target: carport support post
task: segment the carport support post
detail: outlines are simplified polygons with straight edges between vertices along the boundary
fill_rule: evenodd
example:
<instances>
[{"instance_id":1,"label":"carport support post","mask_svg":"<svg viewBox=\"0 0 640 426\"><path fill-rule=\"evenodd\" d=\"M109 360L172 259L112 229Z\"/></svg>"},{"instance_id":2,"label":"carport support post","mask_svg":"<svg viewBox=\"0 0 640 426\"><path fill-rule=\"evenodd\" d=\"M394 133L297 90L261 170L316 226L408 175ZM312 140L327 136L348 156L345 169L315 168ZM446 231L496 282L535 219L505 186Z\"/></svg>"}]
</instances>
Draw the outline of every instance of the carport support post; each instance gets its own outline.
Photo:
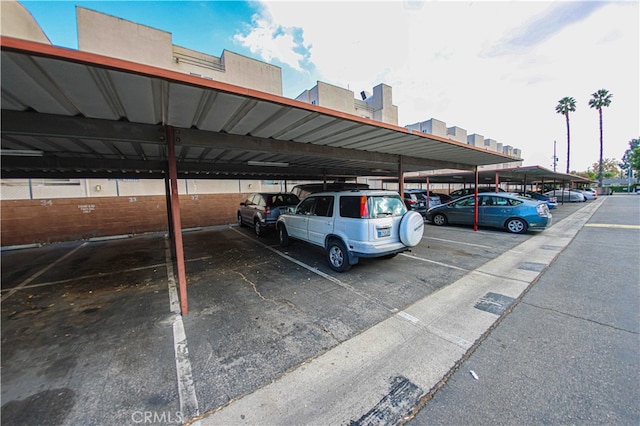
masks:
<instances>
[{"instance_id":1,"label":"carport support post","mask_svg":"<svg viewBox=\"0 0 640 426\"><path fill-rule=\"evenodd\" d=\"M175 135L173 126L165 126L165 130L168 150L167 150L170 185L170 203L173 229L173 236L172 240L174 244L176 261L178 273L179 296L182 315L186 315L188 310L185 267L181 223L179 197L177 178L177 166L175 152Z\"/></svg>"},{"instance_id":2,"label":"carport support post","mask_svg":"<svg viewBox=\"0 0 640 426\"><path fill-rule=\"evenodd\" d=\"M478 201L478 191L479 177L478 166L475 166L475 180L474 201L474 231L478 231L478 214L479 210ZM496 190L497 192L497 187Z\"/></svg>"},{"instance_id":3,"label":"carport support post","mask_svg":"<svg viewBox=\"0 0 640 426\"><path fill-rule=\"evenodd\" d=\"M171 241L173 241L174 235L174 230L172 213L171 204L171 185L170 180L169 173L167 173L164 180L165 186L165 193L168 228L168 234ZM175 247L172 243L171 248L171 252L172 258L175 258L176 253L175 252Z\"/></svg>"},{"instance_id":4,"label":"carport support post","mask_svg":"<svg viewBox=\"0 0 640 426\"><path fill-rule=\"evenodd\" d=\"M404 199L404 176L403 165L402 156L398 156L398 191L401 198L402 199Z\"/></svg>"},{"instance_id":5,"label":"carport support post","mask_svg":"<svg viewBox=\"0 0 640 426\"><path fill-rule=\"evenodd\" d=\"M427 210L429 209L430 199L430 179L428 175L426 178L426 182L427 200Z\"/></svg>"}]
</instances>

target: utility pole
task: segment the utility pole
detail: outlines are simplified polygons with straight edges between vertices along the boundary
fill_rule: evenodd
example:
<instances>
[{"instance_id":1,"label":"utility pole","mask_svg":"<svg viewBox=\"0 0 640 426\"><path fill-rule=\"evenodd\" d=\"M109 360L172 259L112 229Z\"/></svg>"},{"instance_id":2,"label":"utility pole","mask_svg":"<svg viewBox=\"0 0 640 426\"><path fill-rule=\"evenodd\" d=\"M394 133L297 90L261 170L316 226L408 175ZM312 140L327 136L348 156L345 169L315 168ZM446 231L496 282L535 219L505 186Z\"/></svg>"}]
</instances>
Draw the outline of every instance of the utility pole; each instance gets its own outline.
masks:
<instances>
[{"instance_id":1,"label":"utility pole","mask_svg":"<svg viewBox=\"0 0 640 426\"><path fill-rule=\"evenodd\" d=\"M557 143L554 139L554 144L553 161L553 171L556 172L556 170L558 159L556 149Z\"/></svg>"}]
</instances>

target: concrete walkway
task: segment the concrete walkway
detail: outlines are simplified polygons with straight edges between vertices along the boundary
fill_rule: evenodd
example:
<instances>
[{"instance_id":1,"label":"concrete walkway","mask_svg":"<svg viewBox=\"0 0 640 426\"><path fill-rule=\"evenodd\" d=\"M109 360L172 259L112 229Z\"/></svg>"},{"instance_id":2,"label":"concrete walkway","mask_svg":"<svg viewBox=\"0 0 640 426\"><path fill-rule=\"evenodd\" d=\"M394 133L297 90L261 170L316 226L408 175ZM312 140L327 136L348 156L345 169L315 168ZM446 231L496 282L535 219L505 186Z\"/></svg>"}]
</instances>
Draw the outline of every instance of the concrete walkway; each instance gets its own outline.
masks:
<instances>
[{"instance_id":1,"label":"concrete walkway","mask_svg":"<svg viewBox=\"0 0 640 426\"><path fill-rule=\"evenodd\" d=\"M604 201L603 197L586 205L571 216L484 265L443 289L427 297L333 349L285 374L270 384L191 421L195 424L385 424L396 423L409 414L423 396L437 389L483 338L494 325L528 289L572 240L577 233Z\"/></svg>"}]
</instances>

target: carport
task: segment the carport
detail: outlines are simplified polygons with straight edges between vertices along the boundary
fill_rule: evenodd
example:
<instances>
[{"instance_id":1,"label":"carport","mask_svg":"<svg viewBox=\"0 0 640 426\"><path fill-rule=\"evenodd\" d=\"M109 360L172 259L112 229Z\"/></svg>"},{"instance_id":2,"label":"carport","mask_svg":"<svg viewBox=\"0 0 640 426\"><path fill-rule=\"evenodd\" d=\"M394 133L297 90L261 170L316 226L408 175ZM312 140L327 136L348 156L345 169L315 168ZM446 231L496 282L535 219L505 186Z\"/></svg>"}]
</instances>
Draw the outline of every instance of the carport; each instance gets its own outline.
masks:
<instances>
[{"instance_id":1,"label":"carport","mask_svg":"<svg viewBox=\"0 0 640 426\"><path fill-rule=\"evenodd\" d=\"M442 184L456 184L465 186L486 185L493 185L497 186L502 183L510 185L519 185L523 187L530 185L540 184L543 185L547 183L564 185L587 184L594 182L590 180L576 175L562 173L553 171L540 166L522 166L520 167L490 170L479 170L477 174L473 172L461 171L442 173L427 174L423 176L418 176L404 177L404 183L421 184L429 184L433 183ZM384 183L395 183L399 181L394 178L379 178Z\"/></svg>"},{"instance_id":2,"label":"carport","mask_svg":"<svg viewBox=\"0 0 640 426\"><path fill-rule=\"evenodd\" d=\"M181 178L222 179L279 179L324 180L362 176L395 177L402 189L404 173L442 169L473 170L478 166L511 162L514 158L461 143L278 96L150 66L3 36L1 40L2 127L1 131L2 173L3 178L118 178L165 179L169 232L177 268L181 312L188 313L185 267L177 180Z\"/></svg>"}]
</instances>

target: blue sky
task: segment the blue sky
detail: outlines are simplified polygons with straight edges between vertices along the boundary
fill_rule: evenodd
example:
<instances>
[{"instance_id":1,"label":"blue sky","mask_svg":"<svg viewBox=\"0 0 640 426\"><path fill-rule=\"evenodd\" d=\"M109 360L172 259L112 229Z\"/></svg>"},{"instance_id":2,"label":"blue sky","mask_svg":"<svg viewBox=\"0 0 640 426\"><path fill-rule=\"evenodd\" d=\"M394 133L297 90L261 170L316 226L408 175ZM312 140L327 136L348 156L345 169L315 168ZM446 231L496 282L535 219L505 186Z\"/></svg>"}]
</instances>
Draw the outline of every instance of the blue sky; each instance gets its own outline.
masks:
<instances>
[{"instance_id":1,"label":"blue sky","mask_svg":"<svg viewBox=\"0 0 640 426\"><path fill-rule=\"evenodd\" d=\"M569 95L577 100L577 111L570 116L572 137L571 170L583 171L599 158L598 114L587 106L591 93L604 88L613 93L613 103L604 112L605 158L621 159L630 139L640 136L640 35L640 3L636 1L597 2L593 1L492 1L361 1L339 2L297 0L260 2L202 1L76 1L22 1L54 45L77 48L75 9L77 5L170 32L174 44L219 56L225 48L282 67L284 96L291 98L314 86L318 80L351 89L356 95L380 83L393 86L393 103L399 107L399 125L405 125L433 118L521 149L527 165L551 167L554 139L557 143L560 171L566 168L566 130L564 117L554 112L559 99Z\"/></svg>"}]
</instances>

